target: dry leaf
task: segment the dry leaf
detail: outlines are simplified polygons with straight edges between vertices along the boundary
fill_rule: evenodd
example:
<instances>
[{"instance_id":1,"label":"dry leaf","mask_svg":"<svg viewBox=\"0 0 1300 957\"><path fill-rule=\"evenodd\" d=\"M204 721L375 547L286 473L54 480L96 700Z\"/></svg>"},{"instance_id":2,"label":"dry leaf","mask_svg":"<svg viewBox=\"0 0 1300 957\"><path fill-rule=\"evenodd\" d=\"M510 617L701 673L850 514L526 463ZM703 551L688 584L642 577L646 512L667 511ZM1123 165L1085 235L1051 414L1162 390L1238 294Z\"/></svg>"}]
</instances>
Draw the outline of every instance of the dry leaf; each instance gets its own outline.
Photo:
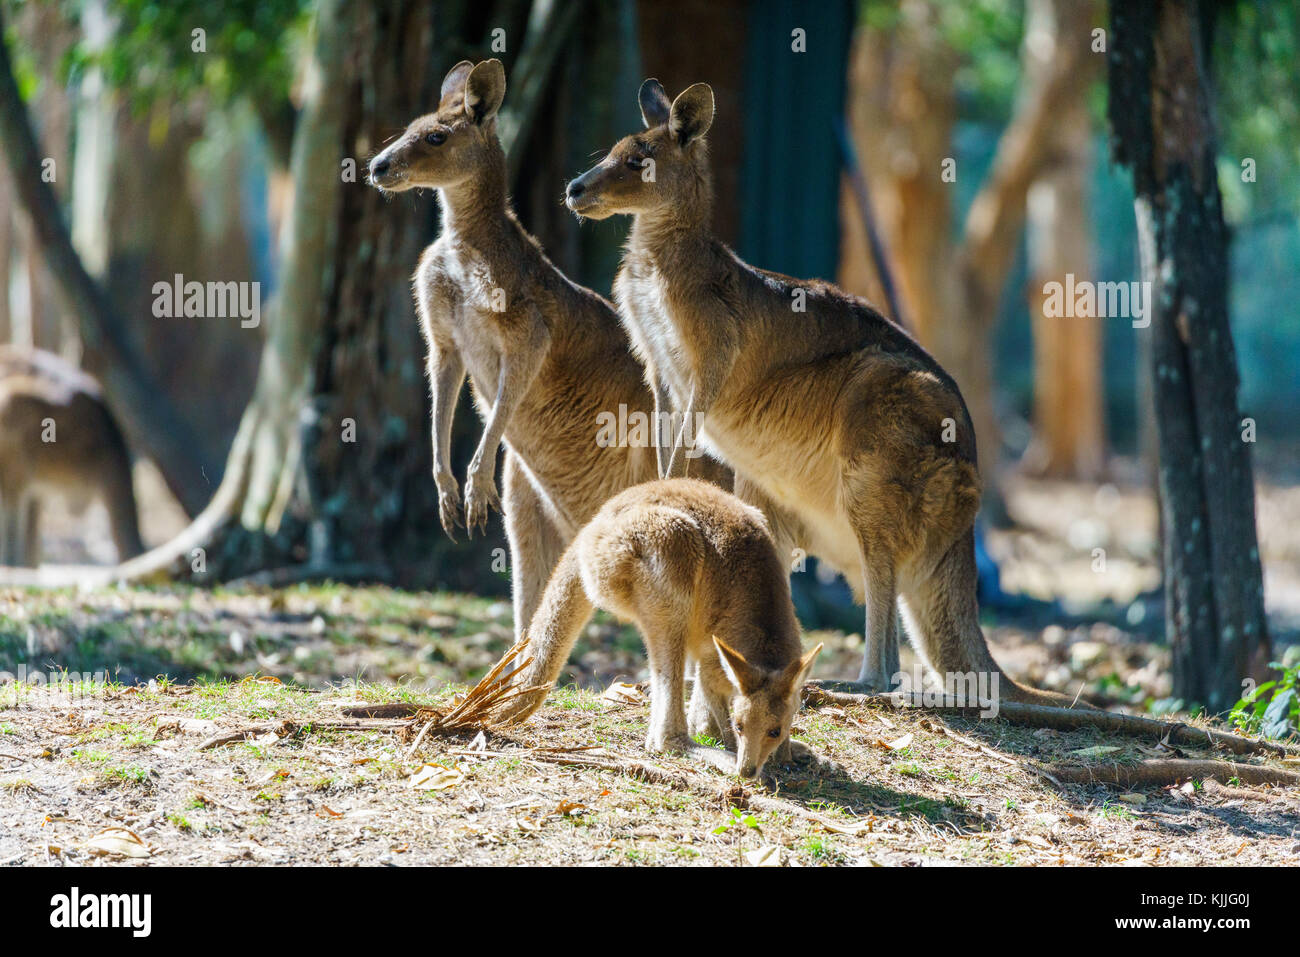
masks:
<instances>
[{"instance_id":1,"label":"dry leaf","mask_svg":"<svg viewBox=\"0 0 1300 957\"><path fill-rule=\"evenodd\" d=\"M891 751L903 750L912 744L914 737L910 732L891 742L887 742L883 740L877 740L874 746Z\"/></svg>"},{"instance_id":2,"label":"dry leaf","mask_svg":"<svg viewBox=\"0 0 1300 957\"><path fill-rule=\"evenodd\" d=\"M586 808L585 804L562 800L552 813L562 816L572 816L578 811Z\"/></svg>"},{"instance_id":3,"label":"dry leaf","mask_svg":"<svg viewBox=\"0 0 1300 957\"><path fill-rule=\"evenodd\" d=\"M150 857L151 853L144 841L132 831L123 827L110 827L91 838L83 846L99 854L139 858Z\"/></svg>"},{"instance_id":4,"label":"dry leaf","mask_svg":"<svg viewBox=\"0 0 1300 957\"><path fill-rule=\"evenodd\" d=\"M1098 745L1071 751L1070 753L1084 757L1101 757L1121 750L1118 746L1112 746Z\"/></svg>"},{"instance_id":5,"label":"dry leaf","mask_svg":"<svg viewBox=\"0 0 1300 957\"><path fill-rule=\"evenodd\" d=\"M336 812L324 804L315 814L318 818L339 818L343 816L340 812Z\"/></svg>"},{"instance_id":6,"label":"dry leaf","mask_svg":"<svg viewBox=\"0 0 1300 957\"><path fill-rule=\"evenodd\" d=\"M1139 805L1146 803L1147 798L1144 794L1129 792L1120 794L1116 800L1126 804Z\"/></svg>"},{"instance_id":7,"label":"dry leaf","mask_svg":"<svg viewBox=\"0 0 1300 957\"><path fill-rule=\"evenodd\" d=\"M424 764L413 774L409 782L409 787L425 790L443 790L451 788L463 781L465 776L462 771L439 764Z\"/></svg>"},{"instance_id":8,"label":"dry leaf","mask_svg":"<svg viewBox=\"0 0 1300 957\"><path fill-rule=\"evenodd\" d=\"M602 693L601 700L609 704L618 706L648 702L648 697L637 684L622 682L614 682Z\"/></svg>"},{"instance_id":9,"label":"dry leaf","mask_svg":"<svg viewBox=\"0 0 1300 957\"><path fill-rule=\"evenodd\" d=\"M767 866L776 867L781 866L783 856L781 847L774 845L767 845L752 851L745 852L744 856L745 862L751 866L763 867Z\"/></svg>"}]
</instances>

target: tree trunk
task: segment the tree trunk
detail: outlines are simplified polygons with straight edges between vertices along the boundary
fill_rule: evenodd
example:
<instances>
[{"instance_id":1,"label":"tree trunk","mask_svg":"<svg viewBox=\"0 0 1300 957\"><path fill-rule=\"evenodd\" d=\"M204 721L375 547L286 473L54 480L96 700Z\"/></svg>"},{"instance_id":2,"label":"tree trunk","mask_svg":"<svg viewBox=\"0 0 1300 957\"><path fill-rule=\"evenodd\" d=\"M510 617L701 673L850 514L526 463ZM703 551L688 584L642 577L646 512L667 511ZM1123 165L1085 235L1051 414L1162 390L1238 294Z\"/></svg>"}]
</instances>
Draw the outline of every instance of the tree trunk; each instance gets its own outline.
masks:
<instances>
[{"instance_id":1,"label":"tree trunk","mask_svg":"<svg viewBox=\"0 0 1300 957\"><path fill-rule=\"evenodd\" d=\"M1088 200L1088 180L1092 163L1092 125L1087 104L1088 85L1078 84L1063 103L1049 132L1054 158L1031 187L1027 199L1027 245L1029 253L1029 298L1034 350L1033 441L1021 462L1028 472L1052 477L1097 480L1104 472L1104 386L1101 367L1104 320L1094 317L1046 316L1044 286L1050 282L1064 283L1067 273L1082 279L1092 278L1091 233ZM1056 33L1059 0L1030 0L1026 7L1026 35ZM1026 69L1036 75L1050 70L1050 46L1026 43Z\"/></svg>"},{"instance_id":2,"label":"tree trunk","mask_svg":"<svg viewBox=\"0 0 1300 957\"><path fill-rule=\"evenodd\" d=\"M1201 19L1206 6L1161 0L1147 4L1111 4L1110 115L1117 159L1133 170L1143 278L1152 284L1151 356L1158 440L1167 630L1173 649L1174 695L1220 713L1240 697L1245 679L1260 677L1268 660L1269 644L1255 524L1254 493L1249 450L1238 405L1238 375L1228 315L1227 235L1216 176L1208 65L1209 25Z\"/></svg>"}]
</instances>

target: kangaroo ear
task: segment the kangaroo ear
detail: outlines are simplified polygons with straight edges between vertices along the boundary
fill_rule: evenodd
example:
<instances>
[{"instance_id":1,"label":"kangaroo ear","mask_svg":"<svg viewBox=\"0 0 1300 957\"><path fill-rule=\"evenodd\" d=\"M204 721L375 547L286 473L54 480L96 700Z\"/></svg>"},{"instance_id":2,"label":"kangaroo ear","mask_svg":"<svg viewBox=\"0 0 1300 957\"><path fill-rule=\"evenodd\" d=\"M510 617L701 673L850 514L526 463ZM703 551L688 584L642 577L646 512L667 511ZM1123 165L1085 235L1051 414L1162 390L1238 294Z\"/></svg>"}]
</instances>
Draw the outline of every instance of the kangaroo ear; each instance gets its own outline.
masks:
<instances>
[{"instance_id":1,"label":"kangaroo ear","mask_svg":"<svg viewBox=\"0 0 1300 957\"><path fill-rule=\"evenodd\" d=\"M792 662L786 667L783 677L788 680L790 690L797 692L807 680L817 657L824 647L824 643L819 643L816 647L801 658Z\"/></svg>"},{"instance_id":2,"label":"kangaroo ear","mask_svg":"<svg viewBox=\"0 0 1300 957\"><path fill-rule=\"evenodd\" d=\"M679 145L683 147L707 133L713 120L715 109L713 92L708 84L696 83L680 94L672 103L668 120L669 128L678 141Z\"/></svg>"},{"instance_id":3,"label":"kangaroo ear","mask_svg":"<svg viewBox=\"0 0 1300 957\"><path fill-rule=\"evenodd\" d=\"M469 60L462 60L450 69L444 78L440 92L440 102L447 99L447 97L462 90L468 77L474 66Z\"/></svg>"},{"instance_id":4,"label":"kangaroo ear","mask_svg":"<svg viewBox=\"0 0 1300 957\"><path fill-rule=\"evenodd\" d=\"M503 64L497 59L489 59L474 66L467 78L465 88L465 110L476 124L481 125L494 116L501 106L505 95L506 81Z\"/></svg>"},{"instance_id":5,"label":"kangaroo ear","mask_svg":"<svg viewBox=\"0 0 1300 957\"><path fill-rule=\"evenodd\" d=\"M663 86L657 79L646 79L641 86L638 96L642 117L646 128L652 128L662 125L668 121L671 107L671 103Z\"/></svg>"},{"instance_id":6,"label":"kangaroo ear","mask_svg":"<svg viewBox=\"0 0 1300 957\"><path fill-rule=\"evenodd\" d=\"M742 695L750 695L762 685L764 677L761 671L750 664L741 654L713 636L713 642L719 655L719 660L725 673L732 684Z\"/></svg>"}]
</instances>

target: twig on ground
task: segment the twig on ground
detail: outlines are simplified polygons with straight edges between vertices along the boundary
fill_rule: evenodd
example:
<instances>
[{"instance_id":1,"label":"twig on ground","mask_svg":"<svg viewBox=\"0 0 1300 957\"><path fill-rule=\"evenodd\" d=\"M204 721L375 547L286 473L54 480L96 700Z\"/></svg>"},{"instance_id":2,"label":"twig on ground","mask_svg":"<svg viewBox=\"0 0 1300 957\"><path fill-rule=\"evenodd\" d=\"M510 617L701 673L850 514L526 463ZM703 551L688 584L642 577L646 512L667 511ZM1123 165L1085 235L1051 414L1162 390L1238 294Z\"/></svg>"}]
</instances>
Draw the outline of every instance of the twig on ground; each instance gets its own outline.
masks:
<instances>
[{"instance_id":1,"label":"twig on ground","mask_svg":"<svg viewBox=\"0 0 1300 957\"><path fill-rule=\"evenodd\" d=\"M1253 739L1215 730L1198 728L1184 724L1104 711L1086 711L1004 701L997 702L996 717L1024 726L1068 730L1092 727L1115 733L1140 736L1155 735L1170 742L1202 747L1221 747L1237 754L1265 753L1280 756L1297 753L1297 749L1278 743ZM935 701L928 694L904 692L864 695L828 691L812 686L805 686L804 701L811 706L822 704L900 708L917 708L981 718L995 716L987 714L989 702L962 702L946 698Z\"/></svg>"}]
</instances>

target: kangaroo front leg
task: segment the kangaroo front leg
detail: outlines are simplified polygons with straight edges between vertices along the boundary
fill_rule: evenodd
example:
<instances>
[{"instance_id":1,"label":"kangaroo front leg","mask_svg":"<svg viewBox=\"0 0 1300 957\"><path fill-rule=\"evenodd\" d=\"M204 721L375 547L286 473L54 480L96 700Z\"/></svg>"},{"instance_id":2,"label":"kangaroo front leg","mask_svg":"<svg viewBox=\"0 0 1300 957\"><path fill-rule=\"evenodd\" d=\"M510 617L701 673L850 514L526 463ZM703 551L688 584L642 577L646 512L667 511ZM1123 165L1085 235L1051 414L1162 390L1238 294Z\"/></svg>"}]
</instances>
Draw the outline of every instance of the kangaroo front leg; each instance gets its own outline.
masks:
<instances>
[{"instance_id":1,"label":"kangaroo front leg","mask_svg":"<svg viewBox=\"0 0 1300 957\"><path fill-rule=\"evenodd\" d=\"M666 621L643 622L650 669L651 695L651 712L646 747L651 753L669 750L688 750L692 744L688 734L684 706L685 636L680 625L671 620L677 616L665 615Z\"/></svg>"},{"instance_id":2,"label":"kangaroo front leg","mask_svg":"<svg viewBox=\"0 0 1300 957\"><path fill-rule=\"evenodd\" d=\"M428 372L432 388L432 444L435 483L438 493L440 522L447 535L455 541L455 529L461 522L461 506L459 486L452 470L450 456L452 427L455 409L465 376L465 370L462 358L452 345L431 341L428 365Z\"/></svg>"},{"instance_id":3,"label":"kangaroo front leg","mask_svg":"<svg viewBox=\"0 0 1300 957\"><path fill-rule=\"evenodd\" d=\"M700 433L709 412L721 391L722 384L726 377L726 372L720 368L704 370L695 376L690 395L669 456L665 472L665 477L682 477L686 475L690 457L686 452L694 452L697 447Z\"/></svg>"},{"instance_id":4,"label":"kangaroo front leg","mask_svg":"<svg viewBox=\"0 0 1300 957\"><path fill-rule=\"evenodd\" d=\"M522 341L503 342L496 394L480 443L469 466L466 484L466 529L472 538L475 527L485 532L490 509L500 505L495 479L496 454L511 418L531 386L541 366L549 344L549 334L540 314L531 309L527 329L513 331L523 334Z\"/></svg>"}]
</instances>

